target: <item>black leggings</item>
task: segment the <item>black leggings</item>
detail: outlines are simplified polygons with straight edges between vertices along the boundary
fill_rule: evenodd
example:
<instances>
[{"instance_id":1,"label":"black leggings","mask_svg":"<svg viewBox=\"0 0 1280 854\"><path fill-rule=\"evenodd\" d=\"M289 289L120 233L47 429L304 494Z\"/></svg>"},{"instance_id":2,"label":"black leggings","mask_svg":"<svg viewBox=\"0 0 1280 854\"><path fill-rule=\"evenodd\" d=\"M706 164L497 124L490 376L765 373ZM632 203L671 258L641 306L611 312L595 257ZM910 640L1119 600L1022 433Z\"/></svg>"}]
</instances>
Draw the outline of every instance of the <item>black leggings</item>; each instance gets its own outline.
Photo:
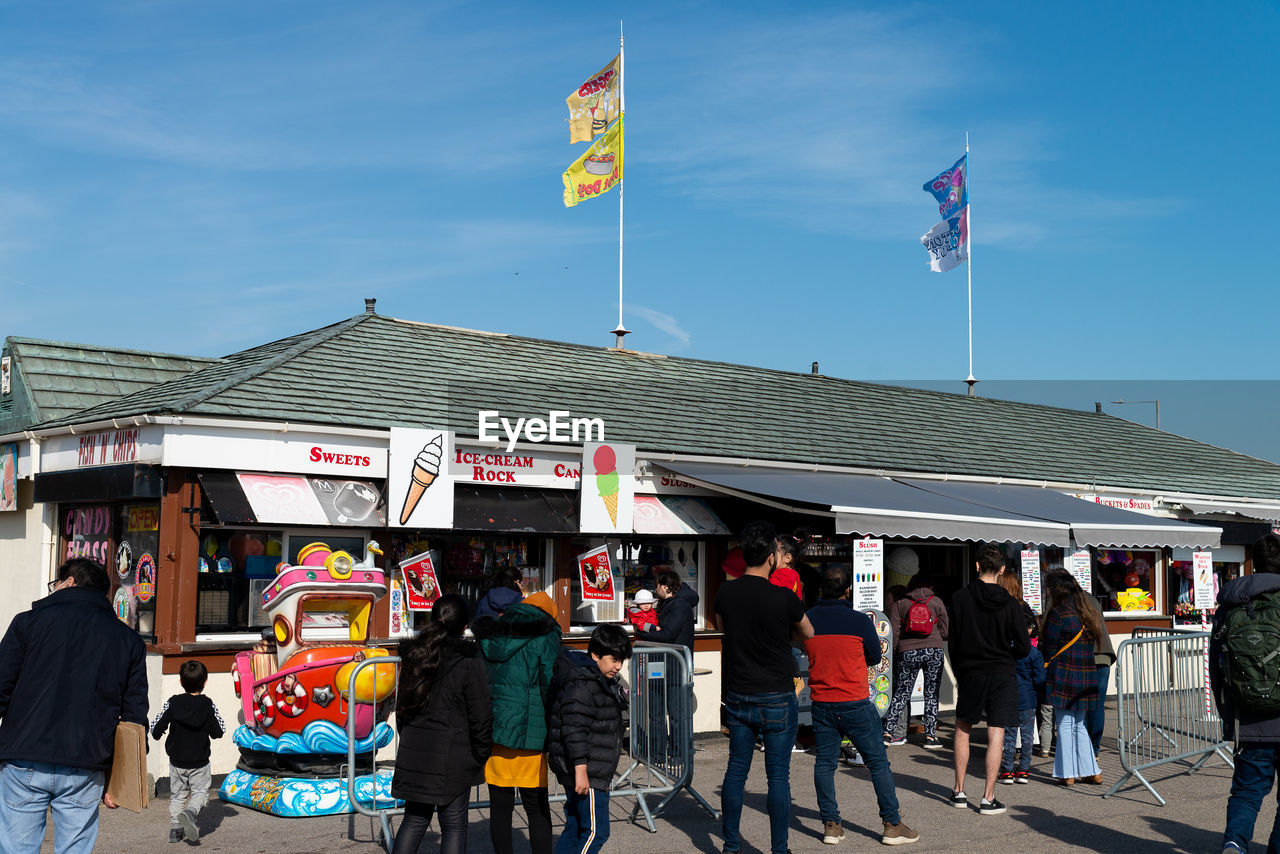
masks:
<instances>
[{"instance_id":1,"label":"black leggings","mask_svg":"<svg viewBox=\"0 0 1280 854\"><path fill-rule=\"evenodd\" d=\"M519 788L529 828L529 836L532 854L552 854L552 832L548 788ZM513 854L512 823L516 788L489 785L490 809L490 835L495 854Z\"/></svg>"},{"instance_id":2,"label":"black leggings","mask_svg":"<svg viewBox=\"0 0 1280 854\"><path fill-rule=\"evenodd\" d=\"M468 812L470 788L453 800L439 807L439 819L441 838L441 854L465 854L467 845ZM416 854L426 831L437 808L436 804L406 801L404 818L396 835L392 854Z\"/></svg>"}]
</instances>

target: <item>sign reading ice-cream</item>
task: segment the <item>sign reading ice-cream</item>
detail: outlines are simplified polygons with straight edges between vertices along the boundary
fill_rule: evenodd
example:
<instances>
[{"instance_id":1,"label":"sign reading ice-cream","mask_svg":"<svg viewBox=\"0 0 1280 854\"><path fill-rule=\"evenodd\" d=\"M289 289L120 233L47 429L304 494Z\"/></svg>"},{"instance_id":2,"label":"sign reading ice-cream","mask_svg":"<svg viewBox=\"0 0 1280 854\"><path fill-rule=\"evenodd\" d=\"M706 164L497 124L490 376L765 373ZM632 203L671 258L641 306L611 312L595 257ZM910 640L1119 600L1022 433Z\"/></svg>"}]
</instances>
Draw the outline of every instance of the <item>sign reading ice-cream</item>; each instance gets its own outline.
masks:
<instances>
[{"instance_id":1,"label":"sign reading ice-cream","mask_svg":"<svg viewBox=\"0 0 1280 854\"><path fill-rule=\"evenodd\" d=\"M580 530L585 533L632 534L635 481L635 446L621 443L589 443L584 443L581 469L580 518Z\"/></svg>"},{"instance_id":2,"label":"sign reading ice-cream","mask_svg":"<svg viewBox=\"0 0 1280 854\"><path fill-rule=\"evenodd\" d=\"M392 427L390 438L387 503L387 523L393 527L447 529L453 527L453 480L447 464L452 450L452 436L449 432L429 429Z\"/></svg>"}]
</instances>

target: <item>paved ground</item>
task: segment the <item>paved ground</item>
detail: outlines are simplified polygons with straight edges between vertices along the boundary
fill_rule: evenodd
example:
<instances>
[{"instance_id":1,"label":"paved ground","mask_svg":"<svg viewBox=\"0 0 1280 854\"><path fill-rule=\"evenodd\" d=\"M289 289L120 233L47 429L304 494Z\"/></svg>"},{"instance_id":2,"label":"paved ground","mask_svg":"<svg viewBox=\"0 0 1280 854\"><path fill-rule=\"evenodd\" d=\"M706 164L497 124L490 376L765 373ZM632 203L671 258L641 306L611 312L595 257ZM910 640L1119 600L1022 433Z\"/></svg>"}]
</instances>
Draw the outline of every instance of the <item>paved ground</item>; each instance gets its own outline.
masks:
<instances>
[{"instance_id":1,"label":"paved ground","mask_svg":"<svg viewBox=\"0 0 1280 854\"><path fill-rule=\"evenodd\" d=\"M950 724L945 722L941 733L948 749L930 752L914 745L889 749L905 821L921 833L921 841L907 850L1019 852L1095 851L1122 854L1218 852L1231 771L1218 761L1190 776L1174 765L1157 769L1150 779L1169 803L1164 808L1136 781L1105 801L1100 796L1123 774L1112 738L1105 740L1102 761L1105 785L1062 788L1051 781L1051 760L1034 760L1032 785L997 786L998 796L1010 806L1006 815L985 817L972 810L962 812L947 805L951 782ZM198 847L206 851L257 854L298 854L314 852L379 852L377 822L362 815L299 820L274 818L214 800L201 816L203 835ZM789 846L796 852L881 850L874 795L865 769L841 767L836 776L847 837L839 847L823 845L812 785L813 755L796 753L792 763L793 819ZM629 821L634 800L614 799L612 837L605 849L622 852L720 852L719 824L683 793L657 822L657 834ZM103 810L99 852L150 852L190 850L195 845L166 845L167 801L158 799L142 814ZM744 852L768 851L763 756L757 753L749 781L743 820ZM718 808L719 788L727 756L727 739L699 739L694 786ZM490 854L486 810L474 810L467 851ZM1275 807L1265 804L1256 839L1265 841ZM438 851L438 836L430 834L423 851ZM981 796L980 785L975 780L967 787L972 800ZM557 829L562 820L558 805L552 807ZM516 850L529 850L521 838ZM516 825L523 831L519 808Z\"/></svg>"}]
</instances>

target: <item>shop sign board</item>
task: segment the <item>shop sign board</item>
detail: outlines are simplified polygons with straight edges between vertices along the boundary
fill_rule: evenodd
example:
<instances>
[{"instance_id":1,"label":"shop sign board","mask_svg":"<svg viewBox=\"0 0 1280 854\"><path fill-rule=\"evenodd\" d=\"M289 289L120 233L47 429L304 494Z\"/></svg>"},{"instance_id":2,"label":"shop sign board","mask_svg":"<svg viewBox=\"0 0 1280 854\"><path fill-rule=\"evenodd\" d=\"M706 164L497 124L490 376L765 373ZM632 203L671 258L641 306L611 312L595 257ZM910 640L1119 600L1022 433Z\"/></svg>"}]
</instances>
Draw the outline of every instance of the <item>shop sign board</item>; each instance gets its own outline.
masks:
<instances>
[{"instance_id":1,"label":"shop sign board","mask_svg":"<svg viewBox=\"0 0 1280 854\"><path fill-rule=\"evenodd\" d=\"M381 436L357 437L350 436L330 437L313 431L281 432L277 430L251 429L230 431L201 425L169 426L164 434L162 463L167 466L180 466L201 469L224 469L343 476L355 479L379 479L387 476L387 439Z\"/></svg>"},{"instance_id":2,"label":"shop sign board","mask_svg":"<svg viewBox=\"0 0 1280 854\"><path fill-rule=\"evenodd\" d=\"M603 545L577 556L583 600L611 601L615 598L613 572L607 545Z\"/></svg>"},{"instance_id":3,"label":"shop sign board","mask_svg":"<svg viewBox=\"0 0 1280 854\"><path fill-rule=\"evenodd\" d=\"M1087 593L1092 593L1092 562L1091 553L1086 549L1077 551L1067 556L1066 563L1067 570L1074 576L1081 587Z\"/></svg>"},{"instance_id":4,"label":"shop sign board","mask_svg":"<svg viewBox=\"0 0 1280 854\"><path fill-rule=\"evenodd\" d=\"M407 607L411 611L430 611L434 603L441 595L439 580L435 567L435 556L429 551L408 558L399 564L405 584L405 594Z\"/></svg>"},{"instance_id":5,"label":"shop sign board","mask_svg":"<svg viewBox=\"0 0 1280 854\"><path fill-rule=\"evenodd\" d=\"M137 463L161 463L163 430L156 424L50 437L41 442L41 460L40 471L48 472Z\"/></svg>"},{"instance_id":6,"label":"shop sign board","mask_svg":"<svg viewBox=\"0 0 1280 854\"><path fill-rule=\"evenodd\" d=\"M1085 493L1083 494L1075 494L1075 497L1113 508L1154 515L1158 515L1154 499L1141 497Z\"/></svg>"},{"instance_id":7,"label":"shop sign board","mask_svg":"<svg viewBox=\"0 0 1280 854\"><path fill-rule=\"evenodd\" d=\"M1021 550L1021 579L1024 601L1038 614L1042 612L1041 590L1040 553L1038 549Z\"/></svg>"},{"instance_id":8,"label":"shop sign board","mask_svg":"<svg viewBox=\"0 0 1280 854\"><path fill-rule=\"evenodd\" d=\"M681 479L674 474L657 467L650 467L650 474L635 477L635 492L639 495L680 495L701 496L716 495L714 491L691 483ZM643 462L638 470L644 471L645 467Z\"/></svg>"},{"instance_id":9,"label":"shop sign board","mask_svg":"<svg viewBox=\"0 0 1280 854\"><path fill-rule=\"evenodd\" d=\"M513 485L565 489L576 489L581 479L581 459L575 456L542 452L532 453L521 451L506 452L500 449L458 446L450 456L450 472L456 481L498 485Z\"/></svg>"},{"instance_id":10,"label":"shop sign board","mask_svg":"<svg viewBox=\"0 0 1280 854\"><path fill-rule=\"evenodd\" d=\"M453 528L454 494L454 478L447 462L450 458L453 437L450 432L432 429L392 427L391 432L390 455L387 488L388 524L393 527L448 529Z\"/></svg>"},{"instance_id":11,"label":"shop sign board","mask_svg":"<svg viewBox=\"0 0 1280 854\"><path fill-rule=\"evenodd\" d=\"M1212 551L1198 551L1193 554L1193 577L1194 605L1197 610L1204 611L1212 611L1216 606L1214 591L1214 585Z\"/></svg>"},{"instance_id":12,"label":"shop sign board","mask_svg":"<svg viewBox=\"0 0 1280 854\"><path fill-rule=\"evenodd\" d=\"M635 480L635 446L631 444L584 442L580 469L584 474L580 495L580 530L584 533L613 534L631 534L633 527Z\"/></svg>"},{"instance_id":13,"label":"shop sign board","mask_svg":"<svg viewBox=\"0 0 1280 854\"><path fill-rule=\"evenodd\" d=\"M884 545L882 539L863 538L853 541L853 609L860 611L879 610L883 608L884 562Z\"/></svg>"}]
</instances>

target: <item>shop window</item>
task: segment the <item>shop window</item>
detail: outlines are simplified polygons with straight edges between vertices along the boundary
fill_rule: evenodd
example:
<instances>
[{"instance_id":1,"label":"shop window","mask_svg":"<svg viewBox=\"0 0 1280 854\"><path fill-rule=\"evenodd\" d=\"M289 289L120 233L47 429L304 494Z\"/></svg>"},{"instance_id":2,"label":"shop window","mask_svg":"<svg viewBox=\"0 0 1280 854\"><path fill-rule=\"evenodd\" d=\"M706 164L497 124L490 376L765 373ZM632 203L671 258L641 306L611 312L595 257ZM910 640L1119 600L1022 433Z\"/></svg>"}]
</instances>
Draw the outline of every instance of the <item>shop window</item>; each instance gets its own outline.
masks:
<instances>
[{"instance_id":1,"label":"shop window","mask_svg":"<svg viewBox=\"0 0 1280 854\"><path fill-rule=\"evenodd\" d=\"M702 628L705 597L702 544L693 540L632 540L622 541L594 538L575 540L575 556L608 543L616 580L622 585L624 603L631 601L641 589L655 591L657 575L664 570L672 570L699 595L700 603L695 612L695 627ZM572 623L587 625L600 622L613 622L625 619L625 613L610 602L583 601L581 576L576 570L571 583Z\"/></svg>"},{"instance_id":2,"label":"shop window","mask_svg":"<svg viewBox=\"0 0 1280 854\"><path fill-rule=\"evenodd\" d=\"M1105 612L1121 615L1153 614L1158 613L1155 588L1156 570L1159 564L1159 552L1154 550L1092 549L1092 592Z\"/></svg>"},{"instance_id":3,"label":"shop window","mask_svg":"<svg viewBox=\"0 0 1280 854\"><path fill-rule=\"evenodd\" d=\"M222 529L205 529L202 533L198 562L196 623L198 633L258 632L269 623L261 608L262 594L275 577L277 567L283 559L284 532L277 530Z\"/></svg>"},{"instance_id":4,"label":"shop window","mask_svg":"<svg viewBox=\"0 0 1280 854\"><path fill-rule=\"evenodd\" d=\"M1194 588L1192 578L1193 550L1186 548L1174 548L1168 570L1166 587L1168 613L1174 616L1175 625L1200 627L1203 614L1195 606ZM1213 583L1213 596L1216 603L1218 591L1223 584L1241 576L1245 555L1245 547L1237 545L1226 545L1212 551Z\"/></svg>"},{"instance_id":5,"label":"shop window","mask_svg":"<svg viewBox=\"0 0 1280 854\"><path fill-rule=\"evenodd\" d=\"M456 593L465 597L474 606L498 569L514 568L520 573L525 594L548 589L550 581L551 544L546 538L490 535L482 536L417 534L412 533L393 533L387 556L389 570L396 571L400 562L427 551L435 555L437 575L441 593ZM428 619L425 613L417 612L411 616L411 625L417 629Z\"/></svg>"},{"instance_id":6,"label":"shop window","mask_svg":"<svg viewBox=\"0 0 1280 854\"><path fill-rule=\"evenodd\" d=\"M158 567L160 507L158 503L64 507L60 515L60 563L75 557L86 557L104 565L108 572L112 605L119 618L147 638L154 638Z\"/></svg>"}]
</instances>

